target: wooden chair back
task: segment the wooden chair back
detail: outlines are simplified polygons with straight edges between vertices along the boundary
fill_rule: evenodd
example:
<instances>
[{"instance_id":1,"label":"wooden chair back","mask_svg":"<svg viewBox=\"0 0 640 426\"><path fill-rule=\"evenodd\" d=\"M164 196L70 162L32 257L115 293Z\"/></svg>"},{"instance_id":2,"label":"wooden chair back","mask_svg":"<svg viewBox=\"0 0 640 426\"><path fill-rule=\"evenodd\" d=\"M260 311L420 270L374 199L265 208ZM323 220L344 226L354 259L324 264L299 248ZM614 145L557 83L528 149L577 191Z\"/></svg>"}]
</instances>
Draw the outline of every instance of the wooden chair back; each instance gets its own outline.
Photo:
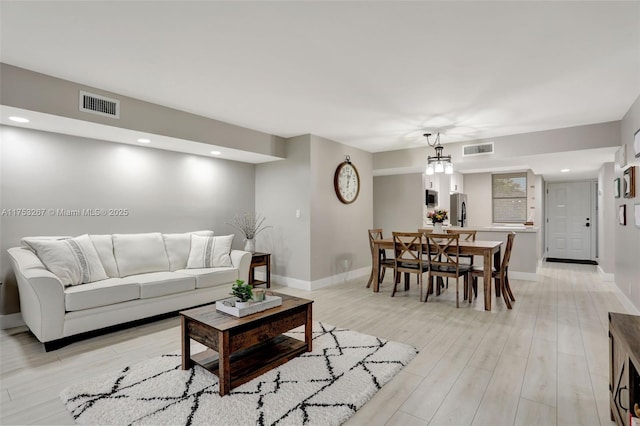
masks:
<instances>
[{"instance_id":1,"label":"wooden chair back","mask_svg":"<svg viewBox=\"0 0 640 426\"><path fill-rule=\"evenodd\" d=\"M432 233L427 235L427 259L429 263L429 268L437 275L450 275L445 271L451 271L450 276L459 276L459 264L460 250L459 243L460 235L454 233L438 234Z\"/></svg>"},{"instance_id":2,"label":"wooden chair back","mask_svg":"<svg viewBox=\"0 0 640 426\"><path fill-rule=\"evenodd\" d=\"M377 229L369 229L368 231L370 247L371 254L373 255L374 245L374 240L379 239L383 239L383 229L379 228L375 228Z\"/></svg>"},{"instance_id":3,"label":"wooden chair back","mask_svg":"<svg viewBox=\"0 0 640 426\"><path fill-rule=\"evenodd\" d=\"M512 231L508 235L508 237L503 258L500 267L501 273L506 274L513 246L516 233Z\"/></svg>"},{"instance_id":4,"label":"wooden chair back","mask_svg":"<svg viewBox=\"0 0 640 426\"><path fill-rule=\"evenodd\" d=\"M425 239L427 235L433 232L433 228L418 228L418 232L422 233L425 237Z\"/></svg>"},{"instance_id":5,"label":"wooden chair back","mask_svg":"<svg viewBox=\"0 0 640 426\"><path fill-rule=\"evenodd\" d=\"M422 272L423 262L422 254L423 252L423 234L419 232L393 232L395 268L397 272Z\"/></svg>"},{"instance_id":6,"label":"wooden chair back","mask_svg":"<svg viewBox=\"0 0 640 426\"><path fill-rule=\"evenodd\" d=\"M476 239L476 235L477 231L475 230L449 230L449 229L445 231L450 234L457 234L465 241L475 241Z\"/></svg>"}]
</instances>

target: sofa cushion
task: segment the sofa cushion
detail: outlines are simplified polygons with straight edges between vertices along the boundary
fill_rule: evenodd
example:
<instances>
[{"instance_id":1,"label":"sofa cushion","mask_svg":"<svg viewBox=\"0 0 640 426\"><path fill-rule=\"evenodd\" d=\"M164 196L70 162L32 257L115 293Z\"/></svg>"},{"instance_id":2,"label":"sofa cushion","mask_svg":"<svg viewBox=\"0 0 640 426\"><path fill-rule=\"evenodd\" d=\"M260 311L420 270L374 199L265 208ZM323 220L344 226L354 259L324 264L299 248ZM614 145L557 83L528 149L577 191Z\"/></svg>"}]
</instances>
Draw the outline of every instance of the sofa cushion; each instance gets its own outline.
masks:
<instances>
[{"instance_id":1,"label":"sofa cushion","mask_svg":"<svg viewBox=\"0 0 640 426\"><path fill-rule=\"evenodd\" d=\"M108 278L91 239L86 234L77 237L59 240L51 239L24 238L22 242L29 246L36 254L49 271L56 275L65 286L69 286L103 280Z\"/></svg>"},{"instance_id":2,"label":"sofa cushion","mask_svg":"<svg viewBox=\"0 0 640 426\"><path fill-rule=\"evenodd\" d=\"M221 267L219 268L211 268L185 269L176 271L176 273L188 275L195 277L196 281L196 288L205 288L212 287L224 284L234 283L238 278L239 273L237 268L229 267Z\"/></svg>"},{"instance_id":3,"label":"sofa cushion","mask_svg":"<svg viewBox=\"0 0 640 426\"><path fill-rule=\"evenodd\" d=\"M119 303L131 300L139 299L140 291L140 286L136 283L127 283L124 279L118 278L109 278L104 280L86 284L79 286L73 286L65 289L65 307L66 311L76 311Z\"/></svg>"},{"instance_id":4,"label":"sofa cushion","mask_svg":"<svg viewBox=\"0 0 640 426\"><path fill-rule=\"evenodd\" d=\"M144 234L113 234L113 240L114 254L120 277L153 272L160 272L169 271L169 263L161 233L146 233Z\"/></svg>"},{"instance_id":5,"label":"sofa cushion","mask_svg":"<svg viewBox=\"0 0 640 426\"><path fill-rule=\"evenodd\" d=\"M170 271L187 268L186 267L191 245L191 234L203 236L213 236L215 232L208 230L198 231L186 233L163 234L163 239L170 266Z\"/></svg>"},{"instance_id":6,"label":"sofa cushion","mask_svg":"<svg viewBox=\"0 0 640 426\"><path fill-rule=\"evenodd\" d=\"M234 235L233 234L226 236L216 236L204 237L196 235L191 235L191 246L187 263L187 269L198 268L227 267L233 266L231 262L230 253Z\"/></svg>"},{"instance_id":7,"label":"sofa cushion","mask_svg":"<svg viewBox=\"0 0 640 426\"><path fill-rule=\"evenodd\" d=\"M193 290L195 289L195 278L190 276L183 275L170 272L157 272L153 273L141 274L124 278L125 282L133 282L138 284L140 289L140 298L145 299L163 296Z\"/></svg>"},{"instance_id":8,"label":"sofa cushion","mask_svg":"<svg viewBox=\"0 0 640 426\"><path fill-rule=\"evenodd\" d=\"M118 269L114 255L112 235L108 234L109 235L89 235L94 245L98 255L108 277L119 277Z\"/></svg>"}]
</instances>

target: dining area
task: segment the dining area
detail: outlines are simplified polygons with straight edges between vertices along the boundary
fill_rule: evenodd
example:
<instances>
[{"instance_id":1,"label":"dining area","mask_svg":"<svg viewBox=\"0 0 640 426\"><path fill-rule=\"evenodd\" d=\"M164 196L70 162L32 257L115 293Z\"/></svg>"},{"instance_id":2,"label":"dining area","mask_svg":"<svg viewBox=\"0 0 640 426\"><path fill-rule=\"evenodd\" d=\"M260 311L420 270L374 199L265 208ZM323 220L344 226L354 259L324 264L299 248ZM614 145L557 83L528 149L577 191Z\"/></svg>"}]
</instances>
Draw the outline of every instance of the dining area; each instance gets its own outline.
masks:
<instances>
[{"instance_id":1,"label":"dining area","mask_svg":"<svg viewBox=\"0 0 640 426\"><path fill-rule=\"evenodd\" d=\"M507 232L506 241L476 239L476 230L458 229L435 230L431 228L419 228L415 231L408 232L393 231L390 236L385 236L383 228L368 229L372 268L366 287L371 288L374 293L379 293L386 274L392 274L393 280L392 298L400 291L408 292L413 274L419 288L419 301L427 303L431 294L431 301L449 288L449 284L455 281L456 307L472 303L473 299L478 297L479 291L483 291L484 311L492 311L492 294L496 293L496 303L501 297L507 309L512 309L515 298L509 282L509 264L516 234L515 232ZM482 279L482 288L478 289L478 279Z\"/></svg>"}]
</instances>

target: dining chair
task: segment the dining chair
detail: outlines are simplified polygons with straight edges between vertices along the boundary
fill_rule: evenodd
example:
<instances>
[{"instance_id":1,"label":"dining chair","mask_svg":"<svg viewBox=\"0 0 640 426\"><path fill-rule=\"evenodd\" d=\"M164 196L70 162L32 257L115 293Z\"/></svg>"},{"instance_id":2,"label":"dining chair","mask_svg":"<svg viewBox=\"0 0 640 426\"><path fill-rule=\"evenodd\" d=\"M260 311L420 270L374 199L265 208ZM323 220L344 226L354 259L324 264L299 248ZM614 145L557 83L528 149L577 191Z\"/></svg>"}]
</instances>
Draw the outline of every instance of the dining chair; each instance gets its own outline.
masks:
<instances>
[{"instance_id":1,"label":"dining chair","mask_svg":"<svg viewBox=\"0 0 640 426\"><path fill-rule=\"evenodd\" d=\"M407 278L410 273L417 274L418 284L420 288L420 300L422 300L423 286L423 273L428 270L428 266L422 256L424 246L423 241L423 233L417 232L393 232L394 250L394 286L391 296L394 297L402 272ZM405 290L409 289L405 284ZM407 279L405 283L408 283Z\"/></svg>"},{"instance_id":2,"label":"dining chair","mask_svg":"<svg viewBox=\"0 0 640 426\"><path fill-rule=\"evenodd\" d=\"M458 234L461 240L466 241L476 241L476 236L477 230L455 229L448 229L444 231L451 234ZM465 259L468 261L464 264L473 265L474 255L460 254L460 259ZM467 299L467 293L465 292L464 298ZM446 284L448 289L448 278Z\"/></svg>"},{"instance_id":3,"label":"dining chair","mask_svg":"<svg viewBox=\"0 0 640 426\"><path fill-rule=\"evenodd\" d=\"M503 258L500 264L500 270L491 270L491 275L495 282L496 293L498 296L501 292L508 310L513 308L511 302L515 302L515 298L509 284L508 273L508 267L516 233L512 231L508 234L507 241ZM480 268L474 268L471 272L473 292L477 298L477 278L483 276L484 270ZM469 292L469 302L471 302L471 292Z\"/></svg>"},{"instance_id":4,"label":"dining chair","mask_svg":"<svg viewBox=\"0 0 640 426\"><path fill-rule=\"evenodd\" d=\"M372 271L368 282L366 288L370 288L374 277L376 273L379 273L379 283L383 282L386 270L386 268L394 268L394 259L387 259L386 250L380 248L377 253L374 254L374 240L379 239L383 239L383 229L379 228L374 229L368 229L370 248L372 259L372 266L373 264L373 256L375 255L379 256L379 271L373 271L373 265L372 267Z\"/></svg>"},{"instance_id":5,"label":"dining chair","mask_svg":"<svg viewBox=\"0 0 640 426\"><path fill-rule=\"evenodd\" d=\"M450 234L456 234L460 236L461 240L466 241L476 241L476 236L477 230L464 230L458 229L454 230L448 229L445 231ZM461 258L469 259L469 264L472 265L474 256L473 255L461 254L460 257Z\"/></svg>"},{"instance_id":6,"label":"dining chair","mask_svg":"<svg viewBox=\"0 0 640 426\"><path fill-rule=\"evenodd\" d=\"M459 245L460 235L449 233L438 234L432 233L427 235L427 241L428 283L427 295L424 301L426 302L429 294L432 290L433 282L433 277L456 278L456 307L459 307L459 279L461 275L464 279L464 286L465 294L470 294L470 290L471 286L469 284L471 265L460 264L460 247Z\"/></svg>"}]
</instances>

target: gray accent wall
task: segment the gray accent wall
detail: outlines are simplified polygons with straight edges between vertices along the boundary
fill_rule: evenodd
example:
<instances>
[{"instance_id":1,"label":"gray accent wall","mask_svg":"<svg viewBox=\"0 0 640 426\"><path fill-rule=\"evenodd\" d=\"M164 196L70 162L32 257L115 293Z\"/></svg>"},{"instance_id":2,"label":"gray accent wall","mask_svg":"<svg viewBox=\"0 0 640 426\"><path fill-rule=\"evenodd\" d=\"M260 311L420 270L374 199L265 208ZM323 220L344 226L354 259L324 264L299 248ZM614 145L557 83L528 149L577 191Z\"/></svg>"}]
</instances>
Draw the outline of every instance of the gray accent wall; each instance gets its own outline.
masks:
<instances>
[{"instance_id":1,"label":"gray accent wall","mask_svg":"<svg viewBox=\"0 0 640 426\"><path fill-rule=\"evenodd\" d=\"M311 282L369 266L371 262L367 230L373 226L373 199L372 154L322 137L311 135ZM334 173L339 164L345 161L348 154L352 163L357 168L360 179L360 190L358 198L352 203L347 205L340 202L336 195L334 187Z\"/></svg>"},{"instance_id":2,"label":"gray accent wall","mask_svg":"<svg viewBox=\"0 0 640 426\"><path fill-rule=\"evenodd\" d=\"M304 135L285 140L286 159L274 162L256 165L255 186L255 210L266 217L266 223L271 226L256 238L257 251L264 251L272 254L272 274L304 281L310 281L310 251L311 243L310 239L311 227L310 209L311 161L310 157L311 143L310 135ZM300 210L300 217L296 219L296 210Z\"/></svg>"},{"instance_id":3,"label":"gray accent wall","mask_svg":"<svg viewBox=\"0 0 640 426\"><path fill-rule=\"evenodd\" d=\"M1 248L0 267L2 283L1 308L3 315L19 311L19 302L15 282L6 250L18 245L21 237L43 235L66 235L157 232L167 233L211 229L218 235L232 234L234 230L227 224L237 212L254 211L255 165L185 154L7 126L0 126L0 209L47 209L45 216L33 217L3 215L0 219L0 240ZM128 209L127 216L65 216L62 210L74 211L78 209ZM240 235L235 235L234 248L243 248Z\"/></svg>"},{"instance_id":4,"label":"gray accent wall","mask_svg":"<svg viewBox=\"0 0 640 426\"><path fill-rule=\"evenodd\" d=\"M373 219L372 154L315 135L302 135L285 141L287 155L285 160L256 165L256 210L267 217L268 224L274 226L257 238L257 249L272 252L272 273L289 281L282 284L312 288L334 282L336 276L369 266L371 261L368 245L367 229L372 227ZM334 172L348 154L360 174L361 188L357 201L348 205L342 204L336 196L333 184ZM300 217L295 216L299 209Z\"/></svg>"},{"instance_id":5,"label":"gray accent wall","mask_svg":"<svg viewBox=\"0 0 640 426\"><path fill-rule=\"evenodd\" d=\"M491 173L476 173L474 174L465 174L463 178L464 182L464 188L467 195L467 209L468 227L490 226L492 223L492 180Z\"/></svg>"},{"instance_id":6,"label":"gray accent wall","mask_svg":"<svg viewBox=\"0 0 640 426\"><path fill-rule=\"evenodd\" d=\"M380 176L374 176L374 227L383 229L385 237L391 237L391 231L417 232L417 229L423 226L423 211L425 200L423 177L421 173Z\"/></svg>"},{"instance_id":7,"label":"gray accent wall","mask_svg":"<svg viewBox=\"0 0 640 426\"><path fill-rule=\"evenodd\" d=\"M622 291L628 297L638 310L640 310L640 228L636 227L633 214L635 204L640 203L640 158L635 158L633 145L634 133L640 129L640 98L639 96L624 117L621 123L621 145L626 147L627 165L623 168L616 166L615 177L622 177L623 170L632 165L636 167L636 198L628 199L623 198L613 199L616 213L620 204L627 204L627 226L615 225L615 282Z\"/></svg>"}]
</instances>

